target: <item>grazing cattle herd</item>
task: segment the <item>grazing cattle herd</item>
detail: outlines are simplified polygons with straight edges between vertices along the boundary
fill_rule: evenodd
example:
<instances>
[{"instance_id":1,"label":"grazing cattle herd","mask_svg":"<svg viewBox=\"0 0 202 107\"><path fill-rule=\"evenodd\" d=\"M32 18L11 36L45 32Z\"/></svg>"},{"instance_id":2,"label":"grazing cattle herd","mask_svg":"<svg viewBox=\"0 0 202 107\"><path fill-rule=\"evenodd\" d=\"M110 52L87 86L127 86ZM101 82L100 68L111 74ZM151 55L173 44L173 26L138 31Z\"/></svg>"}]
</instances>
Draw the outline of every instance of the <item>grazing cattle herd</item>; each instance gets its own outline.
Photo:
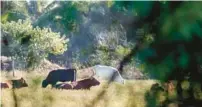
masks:
<instances>
[{"instance_id":1,"label":"grazing cattle herd","mask_svg":"<svg viewBox=\"0 0 202 107\"><path fill-rule=\"evenodd\" d=\"M50 71L46 78L42 81L42 88L46 88L49 84L53 87L51 88L62 89L89 89L93 86L96 86L100 84L100 83L94 76L105 78L109 78L113 76L111 75L115 75L115 79L112 81L120 82L118 83L124 84L124 80L116 69L111 67L99 65L98 66L94 66L90 69L88 69L93 71L92 75L91 75L87 78L77 81L76 74L77 74L77 70L75 69L59 69ZM25 80L24 78L19 78L21 79L9 80L5 83L1 83L0 87L3 88L10 88L14 89L17 88L28 87L28 85ZM70 83L64 83L66 82L72 82ZM62 82L63 83L58 83L58 82Z\"/></svg>"}]
</instances>

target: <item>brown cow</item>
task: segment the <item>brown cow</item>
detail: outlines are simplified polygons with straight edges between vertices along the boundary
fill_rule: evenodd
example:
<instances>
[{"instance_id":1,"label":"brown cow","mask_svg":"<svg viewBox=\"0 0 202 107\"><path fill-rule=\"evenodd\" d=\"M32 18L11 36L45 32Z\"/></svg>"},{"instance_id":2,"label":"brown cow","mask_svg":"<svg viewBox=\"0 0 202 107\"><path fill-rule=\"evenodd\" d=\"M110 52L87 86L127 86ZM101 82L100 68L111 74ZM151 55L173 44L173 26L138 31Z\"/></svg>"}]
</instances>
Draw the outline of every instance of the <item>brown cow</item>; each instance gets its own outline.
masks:
<instances>
[{"instance_id":1,"label":"brown cow","mask_svg":"<svg viewBox=\"0 0 202 107\"><path fill-rule=\"evenodd\" d=\"M73 89L89 89L93 86L99 85L101 83L99 81L92 77L90 79L86 79L79 81L78 81L73 85Z\"/></svg>"},{"instance_id":2,"label":"brown cow","mask_svg":"<svg viewBox=\"0 0 202 107\"><path fill-rule=\"evenodd\" d=\"M9 80L8 79L8 83L13 87L11 88L17 88L28 87L28 85L25 80L24 78L19 78L21 79Z\"/></svg>"},{"instance_id":3,"label":"brown cow","mask_svg":"<svg viewBox=\"0 0 202 107\"><path fill-rule=\"evenodd\" d=\"M1 89L5 88L9 88L8 84L6 83L1 83L0 85Z\"/></svg>"},{"instance_id":4,"label":"brown cow","mask_svg":"<svg viewBox=\"0 0 202 107\"><path fill-rule=\"evenodd\" d=\"M89 79L86 79L78 81L72 82L71 84L65 83L58 84L54 86L55 88L60 89L90 89L90 87L95 86L100 84L100 82L94 78L93 77Z\"/></svg>"}]
</instances>

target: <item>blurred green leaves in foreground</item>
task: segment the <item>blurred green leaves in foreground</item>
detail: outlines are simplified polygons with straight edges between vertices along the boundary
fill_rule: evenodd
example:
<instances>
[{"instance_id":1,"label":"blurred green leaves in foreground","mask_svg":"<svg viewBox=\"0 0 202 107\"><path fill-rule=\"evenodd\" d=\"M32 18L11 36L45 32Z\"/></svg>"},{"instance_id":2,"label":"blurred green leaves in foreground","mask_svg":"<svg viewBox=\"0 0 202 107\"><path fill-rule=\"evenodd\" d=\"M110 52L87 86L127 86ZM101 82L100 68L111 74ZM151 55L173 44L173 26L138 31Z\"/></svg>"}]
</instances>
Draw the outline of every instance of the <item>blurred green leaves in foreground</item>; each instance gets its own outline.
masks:
<instances>
[{"instance_id":1,"label":"blurred green leaves in foreground","mask_svg":"<svg viewBox=\"0 0 202 107\"><path fill-rule=\"evenodd\" d=\"M182 2L174 8L172 6L176 3L172 2L159 3L159 16L155 17L150 16L147 18L151 18L155 19L150 21L152 22L147 22L143 23L143 27L145 23L145 25L149 26L152 30L145 31L155 35L153 36L154 40L149 44L145 44L148 45L141 49L138 53L139 58L144 61L147 65L145 71L150 73L154 77L164 81L168 79L172 75L175 79L179 78L176 76L181 76L182 79L188 76L191 80L196 81L200 80L197 74L201 75L197 66L200 66L201 64L202 49L200 48L202 41L202 9L201 2ZM180 74L175 76L174 77L173 73Z\"/></svg>"}]
</instances>

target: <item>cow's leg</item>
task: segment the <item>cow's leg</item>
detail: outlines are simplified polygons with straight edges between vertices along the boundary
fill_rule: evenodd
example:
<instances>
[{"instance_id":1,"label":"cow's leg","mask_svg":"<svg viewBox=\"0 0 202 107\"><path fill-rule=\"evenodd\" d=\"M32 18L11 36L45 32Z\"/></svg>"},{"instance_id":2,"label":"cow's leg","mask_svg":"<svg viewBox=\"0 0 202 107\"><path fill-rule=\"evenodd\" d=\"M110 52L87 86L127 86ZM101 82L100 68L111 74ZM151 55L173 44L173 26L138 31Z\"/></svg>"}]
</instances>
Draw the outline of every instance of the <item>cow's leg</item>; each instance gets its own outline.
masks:
<instances>
[{"instance_id":1,"label":"cow's leg","mask_svg":"<svg viewBox=\"0 0 202 107\"><path fill-rule=\"evenodd\" d=\"M55 82L51 82L51 87L53 88L56 84L58 82L53 81Z\"/></svg>"}]
</instances>

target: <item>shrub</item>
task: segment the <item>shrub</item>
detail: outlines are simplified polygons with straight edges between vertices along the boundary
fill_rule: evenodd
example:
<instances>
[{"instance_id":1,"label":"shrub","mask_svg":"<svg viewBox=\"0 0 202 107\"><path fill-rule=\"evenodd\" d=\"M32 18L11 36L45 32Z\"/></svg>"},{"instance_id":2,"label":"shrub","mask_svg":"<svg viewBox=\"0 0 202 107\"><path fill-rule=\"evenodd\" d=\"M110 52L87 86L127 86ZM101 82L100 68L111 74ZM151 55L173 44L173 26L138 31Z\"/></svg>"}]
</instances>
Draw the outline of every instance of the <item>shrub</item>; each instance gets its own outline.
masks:
<instances>
[{"instance_id":1,"label":"shrub","mask_svg":"<svg viewBox=\"0 0 202 107\"><path fill-rule=\"evenodd\" d=\"M41 29L40 27L33 28L30 21L28 20L18 20L17 22L11 21L12 22L7 22L3 24L0 25L2 25L3 37L6 38L11 38L7 47L10 55L11 56L15 59L18 60L24 60L26 63L26 67L34 67L34 65L38 65L40 61L46 57L49 53L54 54L62 54L65 50L66 52L67 42L68 42L64 37L60 37L60 33L56 33L51 31L50 29L46 28Z\"/></svg>"}]
</instances>

